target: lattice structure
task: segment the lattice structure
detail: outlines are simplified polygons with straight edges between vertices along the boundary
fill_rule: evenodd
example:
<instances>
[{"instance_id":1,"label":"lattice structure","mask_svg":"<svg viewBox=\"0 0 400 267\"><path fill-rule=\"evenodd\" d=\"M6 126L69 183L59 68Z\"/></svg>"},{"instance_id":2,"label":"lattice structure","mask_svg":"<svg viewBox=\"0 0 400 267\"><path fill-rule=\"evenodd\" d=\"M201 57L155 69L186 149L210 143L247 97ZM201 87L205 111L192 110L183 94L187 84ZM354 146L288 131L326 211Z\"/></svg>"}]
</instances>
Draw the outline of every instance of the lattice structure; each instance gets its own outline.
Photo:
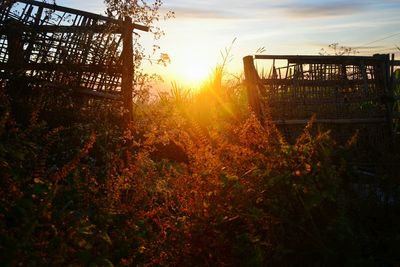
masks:
<instances>
[{"instance_id":1,"label":"lattice structure","mask_svg":"<svg viewBox=\"0 0 400 267\"><path fill-rule=\"evenodd\" d=\"M275 123L290 128L295 125L304 125L314 113L318 123L343 127L337 125L369 125L365 128L383 128L389 132L393 131L392 123L393 119L393 107L395 99L393 91L393 66L399 63L389 59L389 55L376 55L372 57L354 56L289 56L260 55L253 57L244 57L246 79L247 83L250 105L261 120L263 120L263 110L267 106ZM260 78L254 64L253 59L270 62L270 72ZM278 66L278 61L285 63Z\"/></svg>"},{"instance_id":2,"label":"lattice structure","mask_svg":"<svg viewBox=\"0 0 400 267\"><path fill-rule=\"evenodd\" d=\"M29 77L30 81L44 81L52 85L77 89L90 94L118 99L123 93L123 79L124 71L129 74L124 78L132 80L126 82L126 90L132 91L133 59L132 46L132 31L136 29L144 31L148 31L147 27L133 23L129 19L119 20L70 8L28 0L11 1L7 0L0 0L0 72L1 78L6 79L18 75Z\"/></svg>"}]
</instances>

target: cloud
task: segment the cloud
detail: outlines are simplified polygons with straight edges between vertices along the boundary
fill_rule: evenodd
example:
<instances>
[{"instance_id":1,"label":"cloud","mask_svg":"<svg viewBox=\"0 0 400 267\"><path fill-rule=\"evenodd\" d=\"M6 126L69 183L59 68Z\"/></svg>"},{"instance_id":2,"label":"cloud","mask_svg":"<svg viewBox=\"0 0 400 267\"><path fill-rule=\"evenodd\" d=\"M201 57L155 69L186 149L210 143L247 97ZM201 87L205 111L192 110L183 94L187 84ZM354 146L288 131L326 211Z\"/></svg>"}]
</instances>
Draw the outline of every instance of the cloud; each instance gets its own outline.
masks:
<instances>
[{"instance_id":1,"label":"cloud","mask_svg":"<svg viewBox=\"0 0 400 267\"><path fill-rule=\"evenodd\" d=\"M359 46L353 47L354 49L361 50L377 50L386 48L387 46L382 45L378 45L376 46Z\"/></svg>"},{"instance_id":2,"label":"cloud","mask_svg":"<svg viewBox=\"0 0 400 267\"><path fill-rule=\"evenodd\" d=\"M231 20L257 20L268 21L275 20L284 22L286 20L304 20L306 21L313 20L334 19L343 17L343 21L349 18L359 17L361 21L369 21L364 17L368 14L382 13L387 14L400 9L400 4L396 4L396 0L382 0L378 3L373 0L274 0L249 0L245 1L241 0L221 0L212 2L201 0L191 0L190 3L185 0L172 0L165 4L164 8L175 12L177 19L208 19Z\"/></svg>"},{"instance_id":3,"label":"cloud","mask_svg":"<svg viewBox=\"0 0 400 267\"><path fill-rule=\"evenodd\" d=\"M368 0L350 0L346 1L342 0L328 1L300 0L272 0L268 1L254 0L243 1L235 0L224 0L217 3L206 4L202 1L195 1L190 4L178 1L171 5L166 5L168 9L175 12L177 18L217 19L264 19L272 15L275 16L280 14L290 18L298 19L337 17L347 15L352 15L362 12L373 4Z\"/></svg>"},{"instance_id":4,"label":"cloud","mask_svg":"<svg viewBox=\"0 0 400 267\"><path fill-rule=\"evenodd\" d=\"M359 13L365 10L369 6L366 3L362 4L356 1L347 2L339 1L333 1L335 2L314 3L310 3L300 2L281 5L279 4L274 7L283 12L288 16L292 18L305 18L303 19L312 18L321 18L338 17L348 15L354 15L355 13Z\"/></svg>"},{"instance_id":5,"label":"cloud","mask_svg":"<svg viewBox=\"0 0 400 267\"><path fill-rule=\"evenodd\" d=\"M169 6L168 9L174 12L175 12L176 18L185 18L208 19L232 19L239 18L241 15L233 11L229 11L224 9L223 10L219 9L210 9L199 7L176 6Z\"/></svg>"}]
</instances>

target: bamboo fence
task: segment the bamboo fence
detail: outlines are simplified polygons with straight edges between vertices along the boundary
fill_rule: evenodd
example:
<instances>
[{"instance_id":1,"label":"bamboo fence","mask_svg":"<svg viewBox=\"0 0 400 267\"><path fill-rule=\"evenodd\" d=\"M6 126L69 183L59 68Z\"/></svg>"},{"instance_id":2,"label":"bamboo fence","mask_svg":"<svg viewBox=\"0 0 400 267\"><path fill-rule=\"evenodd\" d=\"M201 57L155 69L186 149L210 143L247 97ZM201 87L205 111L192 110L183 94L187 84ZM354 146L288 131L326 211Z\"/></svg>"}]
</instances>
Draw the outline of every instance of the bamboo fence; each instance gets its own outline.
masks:
<instances>
[{"instance_id":1,"label":"bamboo fence","mask_svg":"<svg viewBox=\"0 0 400 267\"><path fill-rule=\"evenodd\" d=\"M398 87L400 77L396 76L400 62L394 60L394 56L376 54L372 56L313 56L291 55L264 55L248 56L243 59L249 104L255 114L264 123L267 118L280 127L289 139L295 138L311 117L315 114L317 124L324 128L331 129L338 139L346 139L357 130L370 142L376 143L383 138L393 139L397 127L400 110L396 110L400 94ZM269 62L270 71L259 76L255 62Z\"/></svg>"},{"instance_id":2,"label":"bamboo fence","mask_svg":"<svg viewBox=\"0 0 400 267\"><path fill-rule=\"evenodd\" d=\"M70 89L96 97L101 97L123 101L125 109L132 112L132 103L134 66L133 49L133 30L148 31L148 27L136 24L128 17L119 20L71 8L29 0L12 1L8 0L0 0L0 78L3 82L9 80L18 79L22 76L31 83L44 84Z\"/></svg>"}]
</instances>

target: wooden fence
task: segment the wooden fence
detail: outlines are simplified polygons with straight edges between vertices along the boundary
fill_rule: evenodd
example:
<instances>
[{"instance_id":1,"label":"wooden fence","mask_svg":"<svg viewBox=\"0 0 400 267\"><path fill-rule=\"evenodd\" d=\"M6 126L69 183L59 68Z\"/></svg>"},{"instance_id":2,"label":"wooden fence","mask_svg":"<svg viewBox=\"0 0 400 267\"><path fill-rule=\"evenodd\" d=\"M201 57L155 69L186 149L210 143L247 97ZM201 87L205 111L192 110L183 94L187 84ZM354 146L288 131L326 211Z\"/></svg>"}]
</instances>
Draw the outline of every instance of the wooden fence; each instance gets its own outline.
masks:
<instances>
[{"instance_id":1,"label":"wooden fence","mask_svg":"<svg viewBox=\"0 0 400 267\"><path fill-rule=\"evenodd\" d=\"M71 89L91 96L122 100L124 108L129 111L131 118L132 106L134 65L133 50L133 30L149 31L148 27L136 24L128 17L119 20L83 11L65 7L31 0L0 0L0 78L4 81L11 81L23 77L31 83L44 83L48 85Z\"/></svg>"},{"instance_id":2,"label":"wooden fence","mask_svg":"<svg viewBox=\"0 0 400 267\"><path fill-rule=\"evenodd\" d=\"M266 118L267 111L270 119L282 129L288 138L294 139L302 128L315 113L316 123L327 128L333 129L338 138L346 139L356 130L362 130L365 136L377 142L384 136L392 138L399 129L399 102L400 98L399 70L400 62L394 60L394 56L385 55L363 56L301 56L279 55L256 55L243 58L249 105L262 123ZM262 63L268 61L269 72L260 76L254 61Z\"/></svg>"}]
</instances>

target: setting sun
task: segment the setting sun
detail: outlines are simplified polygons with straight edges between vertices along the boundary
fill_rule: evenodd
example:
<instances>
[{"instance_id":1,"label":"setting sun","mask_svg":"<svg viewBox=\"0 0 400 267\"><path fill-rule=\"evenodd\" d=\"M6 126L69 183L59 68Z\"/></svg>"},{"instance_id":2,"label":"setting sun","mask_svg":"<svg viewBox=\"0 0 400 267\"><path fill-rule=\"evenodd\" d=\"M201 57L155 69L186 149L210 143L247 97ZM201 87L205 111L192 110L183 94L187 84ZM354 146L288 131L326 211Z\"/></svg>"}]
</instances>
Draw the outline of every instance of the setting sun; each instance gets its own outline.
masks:
<instances>
[{"instance_id":1,"label":"setting sun","mask_svg":"<svg viewBox=\"0 0 400 267\"><path fill-rule=\"evenodd\" d=\"M215 57L211 56L206 53L199 53L195 55L189 57L184 55L191 54L190 49L181 49L186 51L182 54L177 53L177 51L172 51L171 56L171 63L169 67L168 74L168 78L173 79L177 79L182 85L186 85L192 87L196 87L206 80L207 80L211 72L213 67L217 64ZM200 51L197 47L190 48Z\"/></svg>"},{"instance_id":2,"label":"setting sun","mask_svg":"<svg viewBox=\"0 0 400 267\"><path fill-rule=\"evenodd\" d=\"M186 68L181 68L183 69L178 70L182 80L186 83L193 85L197 85L207 79L207 78L210 73L210 65L204 62L193 62L192 64L188 64Z\"/></svg>"},{"instance_id":3,"label":"setting sun","mask_svg":"<svg viewBox=\"0 0 400 267\"><path fill-rule=\"evenodd\" d=\"M181 85L191 87L192 89L197 88L204 82L208 80L214 69L218 64L220 60L218 53L218 50L210 52L201 50L201 45L194 45L190 47L183 47L182 49L172 48L168 51L171 60L167 67L161 66L156 67L152 66L155 69L160 73L164 80L165 84L170 84L171 81L177 81ZM193 54L193 51L202 51L198 53Z\"/></svg>"}]
</instances>

